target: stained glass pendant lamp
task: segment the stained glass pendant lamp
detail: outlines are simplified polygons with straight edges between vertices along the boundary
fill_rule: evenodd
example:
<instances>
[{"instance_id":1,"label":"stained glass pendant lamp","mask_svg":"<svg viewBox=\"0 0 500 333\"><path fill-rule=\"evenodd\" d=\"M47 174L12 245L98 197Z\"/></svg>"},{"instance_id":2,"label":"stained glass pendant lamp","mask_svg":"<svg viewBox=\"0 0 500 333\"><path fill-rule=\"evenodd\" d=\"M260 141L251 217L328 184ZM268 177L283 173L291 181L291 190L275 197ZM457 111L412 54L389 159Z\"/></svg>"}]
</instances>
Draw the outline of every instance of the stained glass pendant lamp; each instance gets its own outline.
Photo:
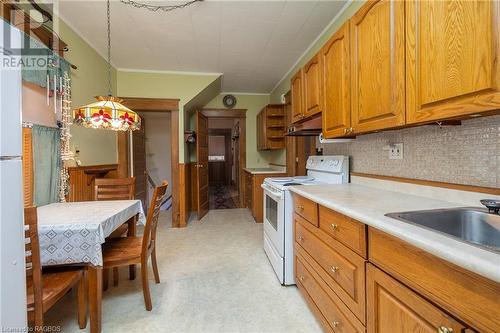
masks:
<instances>
[{"instance_id":1,"label":"stained glass pendant lamp","mask_svg":"<svg viewBox=\"0 0 500 333\"><path fill-rule=\"evenodd\" d=\"M107 39L108 43L107 48L108 52L107 56L108 74L108 96L96 96L97 101L93 103L83 106L73 110L73 123L89 128L119 130L125 131L130 130L136 130L140 129L141 119L138 114L121 104L122 100L111 95L111 65L110 12L110 1L107 0Z\"/></svg>"}]
</instances>

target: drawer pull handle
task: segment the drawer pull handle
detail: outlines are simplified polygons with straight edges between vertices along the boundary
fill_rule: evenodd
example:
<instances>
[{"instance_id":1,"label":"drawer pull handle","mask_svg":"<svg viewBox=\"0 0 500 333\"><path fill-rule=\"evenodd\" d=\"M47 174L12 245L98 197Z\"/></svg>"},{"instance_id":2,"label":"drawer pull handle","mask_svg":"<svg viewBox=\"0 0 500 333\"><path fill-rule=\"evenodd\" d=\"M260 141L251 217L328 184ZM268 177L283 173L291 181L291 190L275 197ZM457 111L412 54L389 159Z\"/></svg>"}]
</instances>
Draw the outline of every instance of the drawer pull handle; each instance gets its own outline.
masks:
<instances>
[{"instance_id":1,"label":"drawer pull handle","mask_svg":"<svg viewBox=\"0 0 500 333\"><path fill-rule=\"evenodd\" d=\"M333 224L332 222L331 226L334 231L338 231L339 227L337 224Z\"/></svg>"},{"instance_id":2,"label":"drawer pull handle","mask_svg":"<svg viewBox=\"0 0 500 333\"><path fill-rule=\"evenodd\" d=\"M335 273L339 270L339 267L335 266L332 266L331 269L332 272Z\"/></svg>"},{"instance_id":3,"label":"drawer pull handle","mask_svg":"<svg viewBox=\"0 0 500 333\"><path fill-rule=\"evenodd\" d=\"M304 238L302 236L298 236L298 240L302 242L304 241Z\"/></svg>"},{"instance_id":4,"label":"drawer pull handle","mask_svg":"<svg viewBox=\"0 0 500 333\"><path fill-rule=\"evenodd\" d=\"M302 211L303 209L304 211L304 206L300 205L296 207L298 208L298 209Z\"/></svg>"},{"instance_id":5,"label":"drawer pull handle","mask_svg":"<svg viewBox=\"0 0 500 333\"><path fill-rule=\"evenodd\" d=\"M337 328L340 324L340 322L336 320L332 322L332 326L333 328Z\"/></svg>"},{"instance_id":6,"label":"drawer pull handle","mask_svg":"<svg viewBox=\"0 0 500 333\"><path fill-rule=\"evenodd\" d=\"M304 276L300 276L299 280L300 278L300 281L304 281L305 277L304 279Z\"/></svg>"},{"instance_id":7,"label":"drawer pull handle","mask_svg":"<svg viewBox=\"0 0 500 333\"><path fill-rule=\"evenodd\" d=\"M437 331L439 332L437 333L452 333L454 332L453 328L451 328L443 326L439 326Z\"/></svg>"}]
</instances>

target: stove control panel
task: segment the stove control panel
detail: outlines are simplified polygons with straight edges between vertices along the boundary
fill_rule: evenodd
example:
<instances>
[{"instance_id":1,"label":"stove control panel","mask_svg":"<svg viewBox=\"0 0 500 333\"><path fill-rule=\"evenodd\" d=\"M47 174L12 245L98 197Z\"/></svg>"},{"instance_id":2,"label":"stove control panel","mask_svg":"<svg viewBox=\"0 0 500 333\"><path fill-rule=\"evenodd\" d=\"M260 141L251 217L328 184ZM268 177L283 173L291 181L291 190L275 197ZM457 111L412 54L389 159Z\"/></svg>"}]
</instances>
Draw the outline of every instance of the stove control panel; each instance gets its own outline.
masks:
<instances>
[{"instance_id":1,"label":"stove control panel","mask_svg":"<svg viewBox=\"0 0 500 333\"><path fill-rule=\"evenodd\" d=\"M310 156L307 161L306 166L308 170L316 171L320 171L334 173L343 173L348 172L349 162L349 157L341 155L334 155L332 156Z\"/></svg>"}]
</instances>

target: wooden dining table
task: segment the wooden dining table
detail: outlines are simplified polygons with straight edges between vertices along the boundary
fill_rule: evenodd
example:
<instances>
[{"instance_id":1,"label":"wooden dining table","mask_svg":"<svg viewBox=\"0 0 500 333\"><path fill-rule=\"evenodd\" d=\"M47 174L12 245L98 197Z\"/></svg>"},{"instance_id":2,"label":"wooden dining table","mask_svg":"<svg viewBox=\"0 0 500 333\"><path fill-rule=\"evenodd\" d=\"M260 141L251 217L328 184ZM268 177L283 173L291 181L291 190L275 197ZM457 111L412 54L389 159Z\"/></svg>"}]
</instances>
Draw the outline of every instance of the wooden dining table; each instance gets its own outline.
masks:
<instances>
[{"instance_id":1,"label":"wooden dining table","mask_svg":"<svg viewBox=\"0 0 500 333\"><path fill-rule=\"evenodd\" d=\"M146 220L141 202L137 200L118 200L114 201L95 201L60 203L55 203L38 207L38 227L41 262L42 266L69 265L85 265L86 271L89 301L90 323L90 332L100 332L102 320L102 269L103 263L102 246L109 235L124 223L129 223L129 230L133 230L134 235L137 222L144 224Z\"/></svg>"}]
</instances>

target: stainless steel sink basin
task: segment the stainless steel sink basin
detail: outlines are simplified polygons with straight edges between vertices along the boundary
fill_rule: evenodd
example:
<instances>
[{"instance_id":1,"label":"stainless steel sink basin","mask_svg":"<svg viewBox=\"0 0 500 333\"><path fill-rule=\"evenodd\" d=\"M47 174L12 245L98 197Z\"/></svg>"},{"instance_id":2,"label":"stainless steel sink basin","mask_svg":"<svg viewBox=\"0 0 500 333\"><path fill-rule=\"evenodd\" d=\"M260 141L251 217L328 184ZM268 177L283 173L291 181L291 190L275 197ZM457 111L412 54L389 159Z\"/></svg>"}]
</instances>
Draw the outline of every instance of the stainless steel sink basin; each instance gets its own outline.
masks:
<instances>
[{"instance_id":1,"label":"stainless steel sink basin","mask_svg":"<svg viewBox=\"0 0 500 333\"><path fill-rule=\"evenodd\" d=\"M442 233L446 235L482 248L495 252L500 253L500 215L488 212L488 210L477 208L454 208L452 209L440 209L408 212L392 213L386 214L386 216Z\"/></svg>"}]
</instances>

